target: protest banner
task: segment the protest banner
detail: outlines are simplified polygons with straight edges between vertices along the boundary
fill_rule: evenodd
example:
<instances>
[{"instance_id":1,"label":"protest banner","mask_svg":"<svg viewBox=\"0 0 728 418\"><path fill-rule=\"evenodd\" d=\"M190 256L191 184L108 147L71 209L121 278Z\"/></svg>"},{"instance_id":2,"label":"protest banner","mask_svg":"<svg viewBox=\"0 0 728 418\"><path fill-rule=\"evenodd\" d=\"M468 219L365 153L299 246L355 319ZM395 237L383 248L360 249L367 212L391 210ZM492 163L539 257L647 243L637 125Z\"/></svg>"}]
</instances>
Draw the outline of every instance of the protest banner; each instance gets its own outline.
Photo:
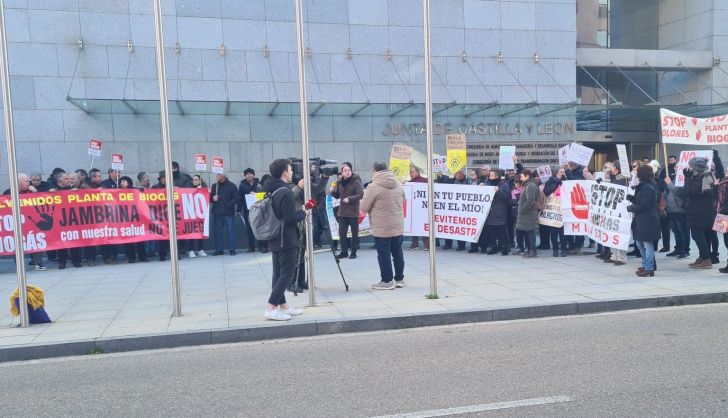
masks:
<instances>
[{"instance_id":1,"label":"protest banner","mask_svg":"<svg viewBox=\"0 0 728 418\"><path fill-rule=\"evenodd\" d=\"M83 190L23 194L20 199L22 216L24 251L28 253L100 245L126 244L151 240L164 240L169 238L167 216L166 192L162 190L110 189L89 189ZM178 239L205 239L205 223L209 207L209 192L205 189L175 188L175 203ZM14 255L15 245L12 228L0 228L0 255ZM10 196L0 196L0 217L4 225L12 225L13 221Z\"/></svg>"},{"instance_id":2,"label":"protest banner","mask_svg":"<svg viewBox=\"0 0 728 418\"><path fill-rule=\"evenodd\" d=\"M224 159L221 157L213 157L212 160L212 169L211 171L216 174L224 174Z\"/></svg>"},{"instance_id":3,"label":"protest banner","mask_svg":"<svg viewBox=\"0 0 728 418\"><path fill-rule=\"evenodd\" d=\"M448 157L444 156L435 155L433 158L433 173L437 174L438 173L445 175L448 171L447 158Z\"/></svg>"},{"instance_id":4,"label":"protest banner","mask_svg":"<svg viewBox=\"0 0 728 418\"><path fill-rule=\"evenodd\" d=\"M265 196L266 192L259 192L255 193L250 193L245 195L246 205L249 210L257 201L262 200Z\"/></svg>"},{"instance_id":5,"label":"protest banner","mask_svg":"<svg viewBox=\"0 0 728 418\"><path fill-rule=\"evenodd\" d=\"M500 146L499 155L499 168L502 170L511 170L515 168L514 158L516 151L516 146Z\"/></svg>"},{"instance_id":6,"label":"protest banner","mask_svg":"<svg viewBox=\"0 0 728 418\"><path fill-rule=\"evenodd\" d=\"M207 154L195 154L195 169L198 171L206 171L207 169Z\"/></svg>"},{"instance_id":7,"label":"protest banner","mask_svg":"<svg viewBox=\"0 0 728 418\"><path fill-rule=\"evenodd\" d=\"M629 205L626 197L630 192L629 187L603 182L598 183L592 180L563 181L561 188L561 209L565 235L576 235L587 236L604 246L623 250L627 250L631 236L632 213L626 210Z\"/></svg>"},{"instance_id":8,"label":"protest banner","mask_svg":"<svg viewBox=\"0 0 728 418\"><path fill-rule=\"evenodd\" d=\"M492 186L480 186L444 184L436 183L434 187L434 217L436 225L435 237L440 238L473 242L477 241L489 212L496 187ZM403 187L405 194L405 203L406 207L404 223L404 235L411 236L425 236L429 234L427 190L427 183L406 183Z\"/></svg>"},{"instance_id":9,"label":"protest banner","mask_svg":"<svg viewBox=\"0 0 728 418\"><path fill-rule=\"evenodd\" d=\"M582 166L588 166L591 160L594 150L590 148L576 143L572 143L569 149L568 156L568 161L573 162Z\"/></svg>"},{"instance_id":10,"label":"protest banner","mask_svg":"<svg viewBox=\"0 0 728 418\"><path fill-rule=\"evenodd\" d=\"M559 166L563 166L569 162L569 153L570 145L568 145L563 147L558 150Z\"/></svg>"},{"instance_id":11,"label":"protest banner","mask_svg":"<svg viewBox=\"0 0 728 418\"><path fill-rule=\"evenodd\" d=\"M539 212L539 224L552 227L559 228L563 227L563 222L561 212L561 202L560 190L557 190L545 199L545 208Z\"/></svg>"},{"instance_id":12,"label":"protest banner","mask_svg":"<svg viewBox=\"0 0 728 418\"><path fill-rule=\"evenodd\" d=\"M709 118L702 118L690 117L662 108L660 109L661 129L661 134L662 142L666 144L680 144L698 146L711 146L724 144L728 144L728 115L722 115Z\"/></svg>"},{"instance_id":13,"label":"protest banner","mask_svg":"<svg viewBox=\"0 0 728 418\"><path fill-rule=\"evenodd\" d=\"M93 157L100 157L101 155L102 145L102 141L92 138L89 143L87 154Z\"/></svg>"},{"instance_id":14,"label":"protest banner","mask_svg":"<svg viewBox=\"0 0 728 418\"><path fill-rule=\"evenodd\" d=\"M409 170L411 162L412 148L405 145L393 144L390 156L390 162L389 167L394 176L401 181L409 180Z\"/></svg>"},{"instance_id":15,"label":"protest banner","mask_svg":"<svg viewBox=\"0 0 728 418\"><path fill-rule=\"evenodd\" d=\"M466 134L446 134L447 155L448 169L452 175L466 167L467 161L466 138Z\"/></svg>"},{"instance_id":16,"label":"protest banner","mask_svg":"<svg viewBox=\"0 0 728 418\"><path fill-rule=\"evenodd\" d=\"M616 144L620 166L621 173L629 173L630 169L630 165L627 153L625 144Z\"/></svg>"},{"instance_id":17,"label":"protest banner","mask_svg":"<svg viewBox=\"0 0 728 418\"><path fill-rule=\"evenodd\" d=\"M713 158L713 154L712 150L687 150L680 153L675 173L675 181L674 183L676 187L684 187L685 177L683 170L689 167L688 161L695 157L705 158L708 162L708 168L712 165Z\"/></svg>"},{"instance_id":18,"label":"protest banner","mask_svg":"<svg viewBox=\"0 0 728 418\"><path fill-rule=\"evenodd\" d=\"M325 200L327 220L330 233L332 239L337 241L340 239L339 234L339 226L335 216L334 215L334 209L340 205L340 200L335 198L328 193ZM369 216L367 213L364 217L360 217L359 224L359 237L371 235L371 225ZM347 237L351 237L351 231L347 230Z\"/></svg>"},{"instance_id":19,"label":"protest banner","mask_svg":"<svg viewBox=\"0 0 728 418\"><path fill-rule=\"evenodd\" d=\"M552 177L552 171L550 166L539 166L541 167L537 167L537 172L540 179L542 183L545 183L548 179Z\"/></svg>"},{"instance_id":20,"label":"protest banner","mask_svg":"<svg viewBox=\"0 0 728 418\"><path fill-rule=\"evenodd\" d=\"M124 157L122 154L118 153L112 153L111 156L111 168L115 170L122 171L124 170Z\"/></svg>"}]
</instances>

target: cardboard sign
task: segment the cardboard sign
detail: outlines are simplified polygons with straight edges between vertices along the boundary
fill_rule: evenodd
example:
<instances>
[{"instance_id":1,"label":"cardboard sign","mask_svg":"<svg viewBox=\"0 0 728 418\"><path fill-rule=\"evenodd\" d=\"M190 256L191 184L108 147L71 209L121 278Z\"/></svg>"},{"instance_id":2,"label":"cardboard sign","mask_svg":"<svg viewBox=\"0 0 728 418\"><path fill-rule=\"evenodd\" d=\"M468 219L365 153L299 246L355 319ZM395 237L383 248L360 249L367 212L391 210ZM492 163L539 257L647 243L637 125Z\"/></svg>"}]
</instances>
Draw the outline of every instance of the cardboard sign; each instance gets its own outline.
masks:
<instances>
[{"instance_id":1,"label":"cardboard sign","mask_svg":"<svg viewBox=\"0 0 728 418\"><path fill-rule=\"evenodd\" d=\"M619 160L620 165L620 169L622 173L628 173L630 170L630 165L627 153L625 144L616 144Z\"/></svg>"},{"instance_id":2,"label":"cardboard sign","mask_svg":"<svg viewBox=\"0 0 728 418\"><path fill-rule=\"evenodd\" d=\"M710 146L728 144L728 115L722 115L709 118L701 118L689 117L666 109L660 108L661 126L661 137L663 143L681 144L697 146Z\"/></svg>"},{"instance_id":3,"label":"cardboard sign","mask_svg":"<svg viewBox=\"0 0 728 418\"><path fill-rule=\"evenodd\" d=\"M568 145L563 147L558 150L559 166L563 166L569 162L569 153L570 145Z\"/></svg>"},{"instance_id":4,"label":"cardboard sign","mask_svg":"<svg viewBox=\"0 0 728 418\"><path fill-rule=\"evenodd\" d=\"M552 171L550 166L541 166L537 168L537 172L540 179L542 183L545 183L548 179L552 177Z\"/></svg>"},{"instance_id":5,"label":"cardboard sign","mask_svg":"<svg viewBox=\"0 0 728 418\"><path fill-rule=\"evenodd\" d=\"M390 156L390 170L394 175L395 177L401 181L410 180L409 172L412 154L412 147L398 144L393 144Z\"/></svg>"},{"instance_id":6,"label":"cardboard sign","mask_svg":"<svg viewBox=\"0 0 728 418\"><path fill-rule=\"evenodd\" d=\"M563 222L561 212L561 200L560 193L555 192L546 198L544 210L539 211L539 224L559 228L563 227Z\"/></svg>"},{"instance_id":7,"label":"cardboard sign","mask_svg":"<svg viewBox=\"0 0 728 418\"><path fill-rule=\"evenodd\" d=\"M683 187L685 182L685 178L683 170L689 167L689 160L695 157L705 158L708 162L708 168L712 165L713 158L713 154L712 150L699 150L701 151L693 150L687 150L680 153L678 162L676 166L676 175L674 183L676 187Z\"/></svg>"},{"instance_id":8,"label":"cardboard sign","mask_svg":"<svg viewBox=\"0 0 728 418\"><path fill-rule=\"evenodd\" d=\"M100 157L101 155L102 145L102 141L95 139L91 139L89 143L88 150L88 155L95 157Z\"/></svg>"},{"instance_id":9,"label":"cardboard sign","mask_svg":"<svg viewBox=\"0 0 728 418\"><path fill-rule=\"evenodd\" d=\"M111 156L111 168L115 170L122 171L124 170L124 157L122 154L118 153L112 153Z\"/></svg>"},{"instance_id":10,"label":"cardboard sign","mask_svg":"<svg viewBox=\"0 0 728 418\"><path fill-rule=\"evenodd\" d=\"M569 149L568 157L568 161L573 162L582 166L588 166L591 160L594 150L590 148L576 143L572 143Z\"/></svg>"},{"instance_id":11,"label":"cardboard sign","mask_svg":"<svg viewBox=\"0 0 728 418\"><path fill-rule=\"evenodd\" d=\"M195 154L195 169L198 171L206 171L207 169L207 154Z\"/></svg>"},{"instance_id":12,"label":"cardboard sign","mask_svg":"<svg viewBox=\"0 0 728 418\"><path fill-rule=\"evenodd\" d=\"M433 159L433 172L435 173L439 173L446 174L448 171L447 157L445 156L435 156Z\"/></svg>"},{"instance_id":13,"label":"cardboard sign","mask_svg":"<svg viewBox=\"0 0 728 418\"><path fill-rule=\"evenodd\" d=\"M447 134L446 137L448 170L453 175L467 166L467 157L466 134Z\"/></svg>"},{"instance_id":14,"label":"cardboard sign","mask_svg":"<svg viewBox=\"0 0 728 418\"><path fill-rule=\"evenodd\" d=\"M212 169L211 171L216 174L224 174L224 159L221 157L213 157L212 160Z\"/></svg>"},{"instance_id":15,"label":"cardboard sign","mask_svg":"<svg viewBox=\"0 0 728 418\"><path fill-rule=\"evenodd\" d=\"M503 170L510 170L515 169L515 164L513 158L516 152L516 146L500 146L499 157L499 168Z\"/></svg>"}]
</instances>

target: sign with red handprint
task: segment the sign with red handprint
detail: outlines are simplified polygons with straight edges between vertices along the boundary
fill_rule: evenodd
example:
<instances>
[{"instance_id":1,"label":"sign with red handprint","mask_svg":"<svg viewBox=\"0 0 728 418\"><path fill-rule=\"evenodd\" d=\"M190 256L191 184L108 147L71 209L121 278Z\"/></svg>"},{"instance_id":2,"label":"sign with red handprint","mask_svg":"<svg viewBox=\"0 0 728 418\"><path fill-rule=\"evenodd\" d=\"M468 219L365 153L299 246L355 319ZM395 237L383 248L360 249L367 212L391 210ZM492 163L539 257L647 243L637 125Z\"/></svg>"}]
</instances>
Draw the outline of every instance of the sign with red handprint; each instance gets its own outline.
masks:
<instances>
[{"instance_id":1,"label":"sign with red handprint","mask_svg":"<svg viewBox=\"0 0 728 418\"><path fill-rule=\"evenodd\" d=\"M627 197L631 192L628 187L604 182L597 182L592 180L564 181L561 187L561 208L565 235L587 236L605 246L624 250L628 248L628 244L631 236L631 226L632 214L628 210L629 203Z\"/></svg>"}]
</instances>

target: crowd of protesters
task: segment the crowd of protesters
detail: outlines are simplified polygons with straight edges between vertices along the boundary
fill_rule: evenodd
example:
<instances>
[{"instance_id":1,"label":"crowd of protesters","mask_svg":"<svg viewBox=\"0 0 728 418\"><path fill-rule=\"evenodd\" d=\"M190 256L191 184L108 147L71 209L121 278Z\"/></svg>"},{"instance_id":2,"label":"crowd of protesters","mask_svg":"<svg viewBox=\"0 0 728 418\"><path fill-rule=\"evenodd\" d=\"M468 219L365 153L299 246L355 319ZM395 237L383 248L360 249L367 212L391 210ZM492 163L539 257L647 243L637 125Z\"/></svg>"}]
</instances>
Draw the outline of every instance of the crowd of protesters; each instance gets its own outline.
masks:
<instances>
[{"instance_id":1,"label":"crowd of protesters","mask_svg":"<svg viewBox=\"0 0 728 418\"><path fill-rule=\"evenodd\" d=\"M697 269L707 269L720 262L718 234L712 228L716 214L728 215L728 180L718 153L714 152L711 167L706 159L692 158L684 172L684 186L676 186L677 158L671 155L665 168L657 160L634 160L629 170L623 170L618 160L604 164L602 173L592 173L585 167L572 163L554 169L551 177L542 179L534 171L524 168L514 156L514 170L503 170L487 166L457 173L452 177L437 173L435 183L486 185L496 188L485 224L478 241L467 246L465 241L444 240L441 249L493 255L517 255L526 258L538 257L540 251L551 251L553 257L579 256L585 247L595 248L596 258L619 267L626 264L628 255L642 258L641 266L635 273L639 276L653 276L657 270L656 253L681 259L690 257L690 239L694 241L698 250L697 259L688 266ZM563 181L592 179L633 188L628 211L633 212L632 231L634 250L630 252L598 245L582 236L565 235L563 227L539 225L539 211L543 209L544 200L553 194L560 195ZM269 243L257 241L252 233L246 196L267 191L265 185L270 179L270 174L258 179L254 170L247 168L238 187L221 173L210 187L211 243L212 255L237 255L235 216L242 218L246 234L248 252L268 252ZM331 244L341 247L337 259L356 259L359 246L360 201L365 197L366 187L350 163L343 163L338 177L330 185L328 176L319 175L312 185L315 204L310 213L314 224L314 248L321 248L323 232L329 229L324 202L327 192L340 201L334 212L339 225L339 235L351 237ZM160 189L166 187L164 171L160 172L154 184L147 173L139 173L135 180L109 168L106 179L98 169L69 172L57 167L45 181L39 173L19 174L19 193L85 189ZM105 264L117 264L121 252L129 263L149 261L153 256L164 262L170 254L169 242L161 240L133 244L96 246L46 252L46 258L63 270L69 262L75 267L94 266L99 256ZM209 188L199 175L191 176L180 171L178 163L174 162L172 176L175 188ZM178 257L206 257L205 239L178 241ZM303 206L303 182L301 178L291 178L296 207ZM412 237L408 250L429 249L428 237ZM46 270L42 253L32 254L31 263L38 270ZM428 182L419 169L411 166L410 182ZM297 281L299 290L306 290L305 276L300 274ZM303 240L303 227L298 228L298 237ZM724 234L724 243L728 248L728 234ZM728 265L721 271L728 273ZM434 245L440 246L439 238Z\"/></svg>"}]
</instances>

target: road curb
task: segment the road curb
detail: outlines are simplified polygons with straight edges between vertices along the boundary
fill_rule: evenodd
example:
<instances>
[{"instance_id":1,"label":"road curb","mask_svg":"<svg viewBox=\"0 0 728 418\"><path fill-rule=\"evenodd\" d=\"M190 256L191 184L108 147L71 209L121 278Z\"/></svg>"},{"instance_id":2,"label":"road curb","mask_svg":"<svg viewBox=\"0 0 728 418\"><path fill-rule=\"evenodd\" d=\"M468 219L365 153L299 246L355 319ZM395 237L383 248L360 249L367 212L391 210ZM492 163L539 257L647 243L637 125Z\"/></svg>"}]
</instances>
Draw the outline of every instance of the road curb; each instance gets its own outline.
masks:
<instances>
[{"instance_id":1,"label":"road curb","mask_svg":"<svg viewBox=\"0 0 728 418\"><path fill-rule=\"evenodd\" d=\"M728 302L728 292L713 293L578 303L572 303L497 309L450 311L381 317L368 317L344 320L301 321L278 325L217 329L96 339L43 344L19 345L0 348L0 362L7 362L102 353L123 352L156 349L268 340L325 335L425 327L432 326L564 316L639 309Z\"/></svg>"}]
</instances>

